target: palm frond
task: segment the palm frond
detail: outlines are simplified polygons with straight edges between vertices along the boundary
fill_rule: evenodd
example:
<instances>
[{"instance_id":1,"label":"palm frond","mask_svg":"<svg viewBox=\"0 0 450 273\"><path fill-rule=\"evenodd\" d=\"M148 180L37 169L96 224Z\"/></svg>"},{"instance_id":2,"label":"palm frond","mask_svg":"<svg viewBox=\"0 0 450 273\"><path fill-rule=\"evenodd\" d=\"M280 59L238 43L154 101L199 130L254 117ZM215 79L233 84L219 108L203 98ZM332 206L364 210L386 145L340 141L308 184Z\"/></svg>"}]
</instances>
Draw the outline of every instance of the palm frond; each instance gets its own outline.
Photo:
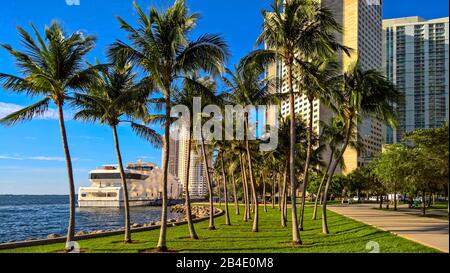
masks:
<instances>
[{"instance_id":1,"label":"palm frond","mask_svg":"<svg viewBox=\"0 0 450 273\"><path fill-rule=\"evenodd\" d=\"M30 106L24 108L18 111L8 115L0 120L0 124L3 124L7 126L11 126L21 122L31 120L36 117L42 116L45 114L48 109L49 104L51 100L50 98L46 98Z\"/></svg>"},{"instance_id":2,"label":"palm frond","mask_svg":"<svg viewBox=\"0 0 450 273\"><path fill-rule=\"evenodd\" d=\"M153 145L156 147L162 147L163 142L162 138L157 132L150 128L146 126L136 123L132 122L131 125L133 131L140 137L148 141Z\"/></svg>"}]
</instances>

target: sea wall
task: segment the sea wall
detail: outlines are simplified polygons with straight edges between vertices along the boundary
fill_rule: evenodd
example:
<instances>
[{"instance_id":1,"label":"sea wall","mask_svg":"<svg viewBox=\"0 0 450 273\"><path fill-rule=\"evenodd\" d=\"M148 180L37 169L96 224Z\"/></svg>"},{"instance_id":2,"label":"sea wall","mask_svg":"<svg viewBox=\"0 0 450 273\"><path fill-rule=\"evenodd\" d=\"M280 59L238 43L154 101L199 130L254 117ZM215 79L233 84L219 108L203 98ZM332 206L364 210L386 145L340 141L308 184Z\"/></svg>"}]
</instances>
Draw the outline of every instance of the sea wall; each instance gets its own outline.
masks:
<instances>
[{"instance_id":1,"label":"sea wall","mask_svg":"<svg viewBox=\"0 0 450 273\"><path fill-rule=\"evenodd\" d=\"M5 250L18 248L40 246L61 243L66 243L66 237L56 237L52 238L39 240L33 240L0 244L0 250ZM84 234L80 231L75 237L75 241L90 239L106 237L125 234L124 233L123 229L113 231L94 231L88 234ZM209 208L198 206L192 208L193 210L193 222L195 223L204 221L209 219ZM134 224L131 229L132 233L156 230L161 228L161 222L153 222L146 224ZM175 219L168 220L168 227L173 227L187 224L187 220L185 216ZM184 212L181 205L178 205L170 208L172 211L182 213ZM219 217L223 215L225 211L215 208L215 217ZM57 235L49 235L49 237L53 237ZM194 213L194 211L198 212L200 213Z\"/></svg>"}]
</instances>

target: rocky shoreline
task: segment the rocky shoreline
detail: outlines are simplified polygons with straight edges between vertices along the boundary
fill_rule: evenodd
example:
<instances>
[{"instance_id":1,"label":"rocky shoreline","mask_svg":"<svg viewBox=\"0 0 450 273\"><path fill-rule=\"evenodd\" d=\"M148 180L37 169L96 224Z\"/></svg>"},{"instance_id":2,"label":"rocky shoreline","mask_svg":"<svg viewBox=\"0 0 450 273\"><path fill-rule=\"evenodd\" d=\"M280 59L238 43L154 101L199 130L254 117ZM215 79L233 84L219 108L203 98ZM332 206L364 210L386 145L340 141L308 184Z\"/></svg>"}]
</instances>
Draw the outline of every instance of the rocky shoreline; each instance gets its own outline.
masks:
<instances>
[{"instance_id":1,"label":"rocky shoreline","mask_svg":"<svg viewBox=\"0 0 450 273\"><path fill-rule=\"evenodd\" d=\"M168 226L176 226L187 221L186 210L184 205L176 205L169 207L170 212L180 214L180 216L176 218L168 220ZM78 237L94 235L98 235L106 233L124 232L124 228L118 228L116 229L101 230L87 231L79 231L74 235ZM192 219L196 219L200 218L209 217L209 213L210 211L209 207L197 206L192 206ZM161 225L161 221L155 221L147 223L134 223L130 226L132 230L148 228L157 227ZM63 238L66 235L54 234L49 234L46 239L51 240ZM8 241L0 243L1 244L18 243L21 241ZM26 241L41 240L44 238L31 238ZM220 209L215 209L215 214L220 213Z\"/></svg>"},{"instance_id":2,"label":"rocky shoreline","mask_svg":"<svg viewBox=\"0 0 450 273\"><path fill-rule=\"evenodd\" d=\"M210 215L210 209L209 207L201 206L192 206L191 210L192 215L192 219L207 217ZM170 207L170 211L174 213L184 214L183 215L183 221L184 221L188 220L187 219L186 213L187 214L185 205L178 205ZM214 210L214 214L216 214L220 212L220 210L216 208Z\"/></svg>"}]
</instances>

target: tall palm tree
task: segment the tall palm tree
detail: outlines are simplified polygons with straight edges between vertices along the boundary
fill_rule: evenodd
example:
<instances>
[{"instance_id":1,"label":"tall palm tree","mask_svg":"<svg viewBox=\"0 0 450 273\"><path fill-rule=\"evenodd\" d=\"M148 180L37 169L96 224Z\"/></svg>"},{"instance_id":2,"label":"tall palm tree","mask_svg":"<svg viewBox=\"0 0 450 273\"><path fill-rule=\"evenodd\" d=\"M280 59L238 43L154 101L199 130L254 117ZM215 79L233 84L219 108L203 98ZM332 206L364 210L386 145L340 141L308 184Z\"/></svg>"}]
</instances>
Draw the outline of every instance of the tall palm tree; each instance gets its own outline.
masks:
<instances>
[{"instance_id":1,"label":"tall palm tree","mask_svg":"<svg viewBox=\"0 0 450 273\"><path fill-rule=\"evenodd\" d=\"M69 148L65 123L64 110L65 102L70 99L69 93L73 90L83 88L94 78L96 67L88 68L84 63L85 55L92 50L95 44L95 38L91 36L86 36L80 32L73 33L69 35L63 31L59 23L53 22L46 30L43 38L32 23L31 26L35 35L35 39L26 31L18 26L18 30L24 51L15 50L9 45L1 44L0 46L13 56L22 76L0 73L0 79L3 83L4 88L19 94L25 94L31 97L44 97L41 100L23 109L9 115L0 120L2 124L9 126L43 115L47 110L52 102L57 106L60 130L67 168L69 184L69 193L70 213L67 234L67 241L66 248L70 248L69 243L74 241L75 229L75 189L71 156Z\"/></svg>"},{"instance_id":2,"label":"tall palm tree","mask_svg":"<svg viewBox=\"0 0 450 273\"><path fill-rule=\"evenodd\" d=\"M336 158L337 154L340 153L338 149L344 140L344 136L345 126L343 120L338 116L331 118L329 124L321 121L322 133L320 139L320 143L326 143L328 147L329 156L326 163L326 167L323 173L322 179L317 192L313 212L313 220L317 220L317 213L318 203L321 199L322 191L327 180L329 171L333 162ZM354 129L349 144L351 147L355 148L360 151L361 147L358 146L357 137L358 133ZM340 164L341 169L345 169L345 165L343 161L341 161ZM328 191L330 184L326 189L327 193Z\"/></svg>"},{"instance_id":3,"label":"tall palm tree","mask_svg":"<svg viewBox=\"0 0 450 273\"><path fill-rule=\"evenodd\" d=\"M264 11L263 15L265 20L262 32L257 41L257 44L265 45L267 49L263 50L258 50L253 53L254 58L264 61L272 61L277 58L283 61L284 65L287 69L287 78L291 121L290 128L290 139L289 178L292 185L291 191L292 207L292 231L294 244L301 244L300 236L298 228L296 201L296 195L297 185L296 181L295 150L295 133L294 86L294 66L302 67L304 63L310 59L318 56L323 57L330 57L336 54L336 51L342 49L347 51L348 49L340 45L336 39L335 33L343 31L330 11L322 6L319 2L312 0L275 0L270 11Z\"/></svg>"},{"instance_id":4,"label":"tall palm tree","mask_svg":"<svg viewBox=\"0 0 450 273\"><path fill-rule=\"evenodd\" d=\"M363 117L371 117L387 123L392 127L396 127L396 118L394 106L400 98L400 94L393 84L385 78L385 77L379 70L364 70L360 67L359 60L350 65L346 72L336 79L336 86L333 91L329 106L333 106L341 119L344 123L344 137L336 159L331 166L328 175L327 182L323 198L323 205L322 226L324 235L329 233L327 222L326 208L328 196L327 191L338 166L351 140L358 123L362 121Z\"/></svg>"},{"instance_id":5,"label":"tall palm tree","mask_svg":"<svg viewBox=\"0 0 450 273\"><path fill-rule=\"evenodd\" d=\"M161 229L157 247L159 251L167 251L166 237L168 212L167 207L167 184L170 143L170 124L171 100L177 81L181 74L202 70L214 74L220 74L223 70L223 65L229 55L227 45L221 36L205 34L194 41L189 41L188 35L194 28L198 19L199 14L189 14L185 0L175 0L174 4L162 12L152 7L147 14L134 2L134 6L138 16L138 25L136 29L122 19L118 18L122 29L126 31L131 44L118 40L113 47L111 52L120 51L132 57L133 61L143 69L154 83L155 87L163 93L165 101L165 127L163 155L162 204Z\"/></svg>"},{"instance_id":6,"label":"tall palm tree","mask_svg":"<svg viewBox=\"0 0 450 273\"><path fill-rule=\"evenodd\" d=\"M258 104L260 105L269 103L272 98L268 92L267 83L260 78L263 70L263 66L255 61L251 58L243 58L233 72L227 68L227 74L228 78L224 77L223 79L224 83L228 89L229 99L231 101L236 105L253 105ZM259 228L258 226L259 218L258 200L256 190L256 184L254 174L252 158L250 150L249 131L250 133L249 114L246 110L244 113L244 133L245 153L248 169L248 174L250 181L250 188L252 192L252 197L254 208L254 215L253 232L258 232Z\"/></svg>"},{"instance_id":7,"label":"tall palm tree","mask_svg":"<svg viewBox=\"0 0 450 273\"><path fill-rule=\"evenodd\" d=\"M281 171L280 176L284 179L281 188L280 186L281 200L281 224L284 228L286 226L287 216L287 192L289 185L289 183L292 188L292 183L289 178L289 161L290 155L285 151L289 151L290 141L289 137L290 133L290 118L289 116L285 118L280 117L279 128L278 132L279 136L279 142L277 148L274 152L274 157L278 159L278 165ZM306 125L298 118L297 122L295 122L296 126L296 137L295 146L296 150L305 150L304 144L306 143L307 136ZM303 160L299 158L301 153L296 153L295 160L298 166L298 162Z\"/></svg>"},{"instance_id":8,"label":"tall palm tree","mask_svg":"<svg viewBox=\"0 0 450 273\"><path fill-rule=\"evenodd\" d=\"M302 75L298 80L297 86L302 90L309 103L308 128L308 138L307 143L308 143L303 175L301 213L300 211L299 227L300 231L303 231L304 214L306 199L307 186L309 178L309 174L313 152L313 139L314 135L313 130L314 125L313 121L315 108L314 107L314 103L316 99L328 96L328 87L336 77L339 67L339 63L332 61L325 61L318 59L303 64L303 72L308 72L303 74L301 70L297 75Z\"/></svg>"},{"instance_id":9,"label":"tall palm tree","mask_svg":"<svg viewBox=\"0 0 450 273\"><path fill-rule=\"evenodd\" d=\"M230 157L228 158L229 164L228 171L231 175L232 184L233 190L233 196L235 208L236 215L240 215L240 212L237 189L236 177L236 173L238 169L239 163L238 159L236 158L235 153L230 153ZM234 147L233 143L231 146Z\"/></svg>"},{"instance_id":10,"label":"tall palm tree","mask_svg":"<svg viewBox=\"0 0 450 273\"><path fill-rule=\"evenodd\" d=\"M160 146L162 142L161 137L153 130L147 127L134 122L132 118L144 118L147 112L146 107L146 101L152 88L147 78L141 82L137 83L137 75L134 71L134 65L124 56L115 56L110 68L99 73L97 80L87 87L87 92L75 94L72 104L80 110L75 114L74 119L92 122L96 122L107 125L112 129L114 140L117 159L122 182L123 195L125 215L125 234L124 243L131 243L129 199L127 180L122 159L117 128L121 123L129 123L134 132L156 146Z\"/></svg>"},{"instance_id":11,"label":"tall palm tree","mask_svg":"<svg viewBox=\"0 0 450 273\"><path fill-rule=\"evenodd\" d=\"M225 166L224 154L225 152L223 147L220 147L218 156L220 157L221 175L223 183L224 193L225 209L225 213L226 225L231 225L229 210L228 201L228 194L227 179L226 175Z\"/></svg>"},{"instance_id":12,"label":"tall palm tree","mask_svg":"<svg viewBox=\"0 0 450 273\"><path fill-rule=\"evenodd\" d=\"M193 128L194 120L201 119L201 116L193 116L194 112L194 99L197 97L201 97L208 101L212 101L216 99L215 92L215 83L208 78L200 78L195 74L185 76L183 80L183 87L181 91L174 95L173 104L176 105L182 105L187 106L191 115L188 124L184 124L185 128L180 128L186 132L187 132L188 137L188 145L187 164L184 183L186 203L186 210L188 223L188 227L191 239L197 240L198 236L195 230L192 218L192 213L190 195L190 181L191 158L192 150L194 149L193 140ZM210 215L214 216L213 210L212 208Z\"/></svg>"}]
</instances>

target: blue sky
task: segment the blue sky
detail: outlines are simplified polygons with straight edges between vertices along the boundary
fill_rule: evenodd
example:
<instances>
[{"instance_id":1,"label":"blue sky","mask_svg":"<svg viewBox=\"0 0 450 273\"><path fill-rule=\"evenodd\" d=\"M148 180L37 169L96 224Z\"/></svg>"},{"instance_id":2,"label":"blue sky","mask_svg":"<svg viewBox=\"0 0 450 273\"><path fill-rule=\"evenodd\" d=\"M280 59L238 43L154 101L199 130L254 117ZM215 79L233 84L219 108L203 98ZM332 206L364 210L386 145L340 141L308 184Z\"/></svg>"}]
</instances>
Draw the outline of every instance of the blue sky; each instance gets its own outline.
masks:
<instances>
[{"instance_id":1,"label":"blue sky","mask_svg":"<svg viewBox=\"0 0 450 273\"><path fill-rule=\"evenodd\" d=\"M9 128L0 127L0 194L67 194L66 173L59 130L54 111L50 111L44 118ZM132 0L81 0L79 6L68 6L65 0L42 0L38 1L20 0L2 1L2 15L0 19L0 43L7 43L16 48L20 48L15 27L19 24L29 30L29 22L33 22L40 30L55 19L61 22L67 32L81 30L98 37L97 46L89 55L87 59L102 58L106 46L117 39L125 39L125 35L118 27L116 16L120 16L130 23L135 22L135 14L132 7ZM232 51L231 66L252 49L262 23L261 10L269 7L271 0L189 0L190 10L201 13L202 17L196 30L192 35L196 37L203 33L220 33L224 35ZM77 188L83 185L89 185L88 171L103 164L116 163L111 130L107 127L68 121L67 126ZM448 0L384 0L384 18L391 18L407 16L421 16L427 19L448 16ZM140 159L160 164L161 160L161 152L133 135L127 127L120 127L119 132L125 162L131 162ZM0 116L32 102L29 98L12 94L0 88ZM4 73L17 73L11 58L0 49L0 71ZM172 1L162 0L138 0L142 7L168 5Z\"/></svg>"}]
</instances>

